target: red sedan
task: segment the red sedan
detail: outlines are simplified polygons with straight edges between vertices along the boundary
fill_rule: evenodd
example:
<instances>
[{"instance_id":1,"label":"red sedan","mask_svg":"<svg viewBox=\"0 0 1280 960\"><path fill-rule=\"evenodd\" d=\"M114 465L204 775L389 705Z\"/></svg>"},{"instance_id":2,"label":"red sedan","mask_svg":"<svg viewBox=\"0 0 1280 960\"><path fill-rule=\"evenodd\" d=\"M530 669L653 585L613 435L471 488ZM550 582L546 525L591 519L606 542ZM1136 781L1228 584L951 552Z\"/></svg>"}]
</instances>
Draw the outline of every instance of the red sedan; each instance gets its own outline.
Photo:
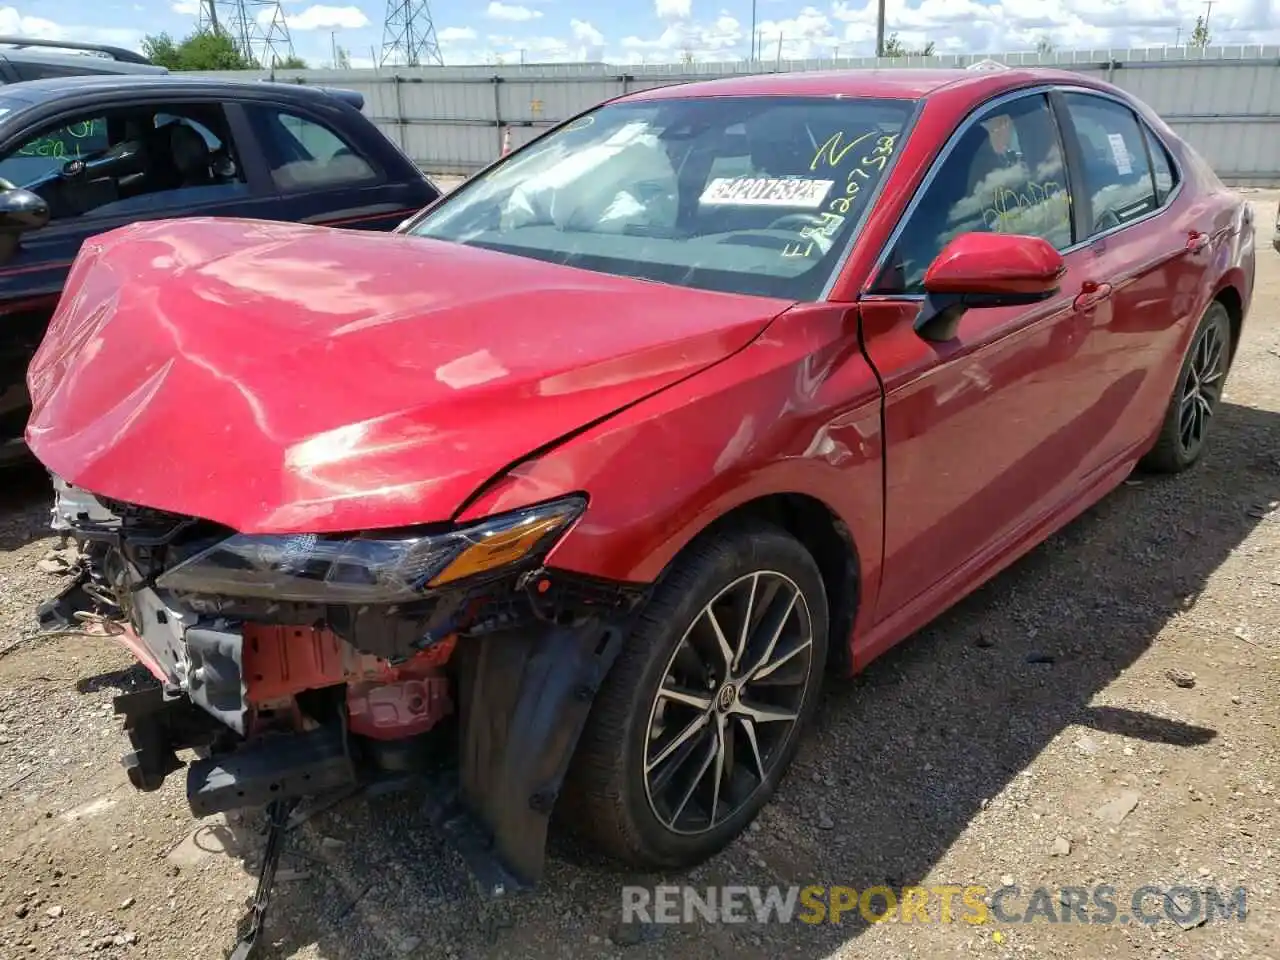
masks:
<instances>
[{"instance_id":1,"label":"red sedan","mask_svg":"<svg viewBox=\"0 0 1280 960\"><path fill-rule=\"evenodd\" d=\"M1248 208L1153 111L1118 89L1071 73L1017 69L993 72L891 70L745 77L650 90L607 103L547 132L387 236L249 221L181 220L127 226L86 244L28 380L34 403L28 445L57 478L57 524L76 535L88 557L80 585L44 612L50 622L92 608L158 679L157 688L123 699L134 784L154 789L190 746L205 748L188 770L189 801L198 815L439 769L457 780L459 823L479 823L509 875L536 880L552 812L612 854L638 866L690 865L720 850L754 818L786 772L826 671L854 673L1109 493L1139 464L1172 474L1201 458L1252 295L1255 231Z\"/></svg>"}]
</instances>

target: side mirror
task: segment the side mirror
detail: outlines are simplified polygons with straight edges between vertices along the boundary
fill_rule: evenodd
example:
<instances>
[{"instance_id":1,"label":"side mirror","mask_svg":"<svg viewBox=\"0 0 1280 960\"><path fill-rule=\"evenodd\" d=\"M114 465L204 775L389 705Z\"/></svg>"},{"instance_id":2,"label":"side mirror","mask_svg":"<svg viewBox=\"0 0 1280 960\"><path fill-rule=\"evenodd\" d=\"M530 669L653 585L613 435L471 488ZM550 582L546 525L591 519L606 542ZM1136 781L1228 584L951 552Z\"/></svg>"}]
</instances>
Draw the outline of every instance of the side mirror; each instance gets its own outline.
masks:
<instances>
[{"instance_id":1,"label":"side mirror","mask_svg":"<svg viewBox=\"0 0 1280 960\"><path fill-rule=\"evenodd\" d=\"M1042 238L1023 235L987 233L967 233L957 237L946 246L927 269L923 282L927 297L913 327L923 339L939 342L954 339L961 315L970 308L1029 305L1049 299L1057 293L1066 267L1062 257L1052 245Z\"/></svg>"},{"instance_id":2,"label":"side mirror","mask_svg":"<svg viewBox=\"0 0 1280 960\"><path fill-rule=\"evenodd\" d=\"M19 188L13 188L0 192L0 234L13 236L45 226L50 218L50 210L45 200L35 193Z\"/></svg>"}]
</instances>

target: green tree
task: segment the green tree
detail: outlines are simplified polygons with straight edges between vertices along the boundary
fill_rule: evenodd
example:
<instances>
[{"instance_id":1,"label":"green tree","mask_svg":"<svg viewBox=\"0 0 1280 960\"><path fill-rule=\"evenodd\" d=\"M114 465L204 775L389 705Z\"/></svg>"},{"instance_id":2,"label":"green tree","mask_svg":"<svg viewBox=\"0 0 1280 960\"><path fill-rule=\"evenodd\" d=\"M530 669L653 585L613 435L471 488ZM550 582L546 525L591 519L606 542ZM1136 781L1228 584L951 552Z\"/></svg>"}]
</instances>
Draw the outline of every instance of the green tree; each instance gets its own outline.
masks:
<instances>
[{"instance_id":1,"label":"green tree","mask_svg":"<svg viewBox=\"0 0 1280 960\"><path fill-rule=\"evenodd\" d=\"M149 35L142 40L142 52L154 63L172 70L181 70L181 58L178 46L167 32L156 35Z\"/></svg>"},{"instance_id":2,"label":"green tree","mask_svg":"<svg viewBox=\"0 0 1280 960\"><path fill-rule=\"evenodd\" d=\"M351 69L350 51L340 45L335 47L335 68L340 69Z\"/></svg>"},{"instance_id":3,"label":"green tree","mask_svg":"<svg viewBox=\"0 0 1280 960\"><path fill-rule=\"evenodd\" d=\"M1189 46L1196 48L1205 48L1211 43L1211 37L1204 16L1198 16L1189 40Z\"/></svg>"},{"instance_id":4,"label":"green tree","mask_svg":"<svg viewBox=\"0 0 1280 960\"><path fill-rule=\"evenodd\" d=\"M308 63L302 58L295 54L291 54L274 64L277 69L308 69Z\"/></svg>"},{"instance_id":5,"label":"green tree","mask_svg":"<svg viewBox=\"0 0 1280 960\"><path fill-rule=\"evenodd\" d=\"M917 56L927 57L935 54L935 41L928 41L920 50L914 50L907 48L894 31L885 39L883 57L895 58Z\"/></svg>"},{"instance_id":6,"label":"green tree","mask_svg":"<svg viewBox=\"0 0 1280 960\"><path fill-rule=\"evenodd\" d=\"M260 65L242 55L229 35L223 32L206 29L195 31L177 44L168 33L146 36L142 43L143 52L155 63L174 71L208 71L257 69Z\"/></svg>"},{"instance_id":7,"label":"green tree","mask_svg":"<svg viewBox=\"0 0 1280 960\"><path fill-rule=\"evenodd\" d=\"M1041 36L1036 43L1036 52L1043 56L1052 54L1055 50L1054 45L1048 36Z\"/></svg>"}]
</instances>

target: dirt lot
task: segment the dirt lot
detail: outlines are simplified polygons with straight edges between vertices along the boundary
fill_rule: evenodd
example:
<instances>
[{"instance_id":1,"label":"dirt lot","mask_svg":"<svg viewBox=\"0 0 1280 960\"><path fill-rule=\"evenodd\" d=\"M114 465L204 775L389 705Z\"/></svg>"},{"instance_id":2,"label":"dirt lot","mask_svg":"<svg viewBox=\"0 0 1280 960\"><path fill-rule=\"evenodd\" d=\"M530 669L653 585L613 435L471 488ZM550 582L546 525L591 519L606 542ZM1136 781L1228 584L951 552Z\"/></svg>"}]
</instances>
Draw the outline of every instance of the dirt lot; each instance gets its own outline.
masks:
<instances>
[{"instance_id":1,"label":"dirt lot","mask_svg":"<svg viewBox=\"0 0 1280 960\"><path fill-rule=\"evenodd\" d=\"M543 888L495 909L473 898L457 862L424 824L409 796L354 801L312 819L295 835L277 891L267 955L297 958L478 957L754 957L929 958L950 956L1280 958L1280 463L1280 258L1268 245L1277 194L1260 194L1259 288L1207 461L1186 477L1167 481L1136 477L1071 527L850 684L833 685L793 772L755 830L689 878L629 877L558 845ZM124 745L111 712L110 697L140 680L127 657L101 642L65 638L19 643L0 659L0 957L223 958L254 882L247 871L260 845L251 823L192 823L176 776L155 796L131 791L116 760ZM988 885L1116 887L1121 904L1143 884L1247 889L1248 920L1200 924L952 923L883 923L743 925L618 926L622 883L713 884ZM47 484L36 475L6 479L0 526L0 649L32 631L31 608L58 588L45 534Z\"/></svg>"}]
</instances>

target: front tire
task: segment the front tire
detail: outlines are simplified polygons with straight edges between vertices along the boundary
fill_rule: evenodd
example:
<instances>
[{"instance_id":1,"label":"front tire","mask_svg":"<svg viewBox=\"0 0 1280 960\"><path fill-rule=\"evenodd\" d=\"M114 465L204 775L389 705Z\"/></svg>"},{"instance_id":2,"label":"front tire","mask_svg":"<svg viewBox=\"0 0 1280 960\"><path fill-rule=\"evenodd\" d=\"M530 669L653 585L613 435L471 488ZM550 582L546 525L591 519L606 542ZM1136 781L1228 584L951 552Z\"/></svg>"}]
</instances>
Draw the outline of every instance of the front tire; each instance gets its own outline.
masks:
<instances>
[{"instance_id":1,"label":"front tire","mask_svg":"<svg viewBox=\"0 0 1280 960\"><path fill-rule=\"evenodd\" d=\"M1156 473L1178 473L1188 469L1201 458L1206 445L1211 420L1220 400L1228 369L1232 346L1232 335L1229 315L1222 303L1214 301L1205 312L1193 336L1190 348L1183 362L1156 444L1140 463L1142 467Z\"/></svg>"},{"instance_id":2,"label":"front tire","mask_svg":"<svg viewBox=\"0 0 1280 960\"><path fill-rule=\"evenodd\" d=\"M821 574L812 556L794 537L772 526L755 525L710 536L685 551L662 578L599 692L570 769L562 810L569 826L612 857L641 869L683 867L702 862L728 845L751 822L776 789L798 748L800 735L815 711L827 652L828 605Z\"/></svg>"}]
</instances>

